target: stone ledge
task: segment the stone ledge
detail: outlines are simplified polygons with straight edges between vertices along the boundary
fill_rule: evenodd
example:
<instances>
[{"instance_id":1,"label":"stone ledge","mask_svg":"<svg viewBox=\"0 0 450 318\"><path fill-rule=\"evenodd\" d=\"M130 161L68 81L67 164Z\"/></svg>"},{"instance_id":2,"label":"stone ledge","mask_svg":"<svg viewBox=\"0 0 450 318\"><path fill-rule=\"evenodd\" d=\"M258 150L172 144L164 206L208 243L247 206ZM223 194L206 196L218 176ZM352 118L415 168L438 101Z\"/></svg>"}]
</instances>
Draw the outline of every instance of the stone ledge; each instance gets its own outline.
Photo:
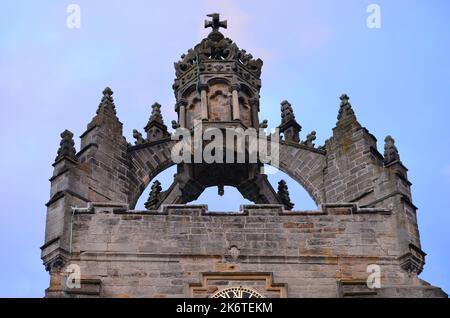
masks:
<instances>
[{"instance_id":1,"label":"stone ledge","mask_svg":"<svg viewBox=\"0 0 450 318\"><path fill-rule=\"evenodd\" d=\"M68 190L63 190L55 193L51 198L45 205L47 207L48 207L53 204L53 203L66 196L66 195L70 195L79 199L86 202L90 203L88 199L72 191Z\"/></svg>"},{"instance_id":2,"label":"stone ledge","mask_svg":"<svg viewBox=\"0 0 450 318\"><path fill-rule=\"evenodd\" d=\"M234 216L266 216L270 215L275 216L312 216L335 215L379 214L385 215L389 215L393 212L389 209L361 207L356 203L331 203L323 204L321 210L298 211L285 211L282 205L275 204L241 205L240 211L236 212L232 211L228 212L214 211L208 211L208 205L184 205L180 204L166 205L162 205L159 210L129 210L128 204L112 202L89 202L87 208L75 208L73 213L88 213L105 212L105 207L107 212L122 215L192 215L225 217Z\"/></svg>"},{"instance_id":3,"label":"stone ledge","mask_svg":"<svg viewBox=\"0 0 450 318\"><path fill-rule=\"evenodd\" d=\"M83 148L76 154L77 158L80 158L81 155L89 149L94 147L98 149L99 147L97 143L90 143Z\"/></svg>"},{"instance_id":4,"label":"stone ledge","mask_svg":"<svg viewBox=\"0 0 450 318\"><path fill-rule=\"evenodd\" d=\"M339 296L343 298L352 297L358 297L356 298L365 297L375 297L378 293L376 289L370 289L367 285L367 281L357 280L340 280L338 282Z\"/></svg>"},{"instance_id":5,"label":"stone ledge","mask_svg":"<svg viewBox=\"0 0 450 318\"><path fill-rule=\"evenodd\" d=\"M85 132L80 135L80 138L83 138L84 137L90 132L96 128L100 126L96 124L95 124L91 126L85 130Z\"/></svg>"},{"instance_id":6,"label":"stone ledge","mask_svg":"<svg viewBox=\"0 0 450 318\"><path fill-rule=\"evenodd\" d=\"M394 256L376 256L350 255L338 255L334 256L324 255L300 255L296 256L274 255L241 255L236 262L226 262L229 263L254 264L316 264L337 265L342 262L353 260L372 262L375 258L378 265L397 265L397 258ZM109 262L113 261L128 262L140 262L145 261L163 263L178 263L182 259L214 259L222 261L224 258L224 254L194 254L182 253L178 254L172 253L141 253L125 252L103 251L84 251L71 257L71 262L82 261L94 261L98 262L102 261Z\"/></svg>"},{"instance_id":7,"label":"stone ledge","mask_svg":"<svg viewBox=\"0 0 450 318\"><path fill-rule=\"evenodd\" d=\"M60 176L64 174L69 171L71 170L68 168L64 168L66 169L63 169L51 177L49 180L51 182L55 180Z\"/></svg>"},{"instance_id":8,"label":"stone ledge","mask_svg":"<svg viewBox=\"0 0 450 318\"><path fill-rule=\"evenodd\" d=\"M81 287L77 288L67 289L66 292L68 295L89 296L100 296L101 290L102 281L99 279L80 279L80 283Z\"/></svg>"},{"instance_id":9,"label":"stone ledge","mask_svg":"<svg viewBox=\"0 0 450 318\"><path fill-rule=\"evenodd\" d=\"M128 204L119 203L115 202L88 202L87 206L82 208L80 207L74 207L72 212L75 214L94 214L97 212L117 213L115 212L118 211L128 210L129 208Z\"/></svg>"},{"instance_id":10,"label":"stone ledge","mask_svg":"<svg viewBox=\"0 0 450 318\"><path fill-rule=\"evenodd\" d=\"M402 201L403 202L408 205L415 210L419 209L413 204L408 195L400 191L396 191L394 192L389 194L384 196L385 197L380 198L362 206L361 208L369 208L392 197L399 196Z\"/></svg>"},{"instance_id":11,"label":"stone ledge","mask_svg":"<svg viewBox=\"0 0 450 318\"><path fill-rule=\"evenodd\" d=\"M40 247L41 251L45 249L51 245L59 241L60 240L60 236L58 236L48 241L43 245Z\"/></svg>"}]
</instances>

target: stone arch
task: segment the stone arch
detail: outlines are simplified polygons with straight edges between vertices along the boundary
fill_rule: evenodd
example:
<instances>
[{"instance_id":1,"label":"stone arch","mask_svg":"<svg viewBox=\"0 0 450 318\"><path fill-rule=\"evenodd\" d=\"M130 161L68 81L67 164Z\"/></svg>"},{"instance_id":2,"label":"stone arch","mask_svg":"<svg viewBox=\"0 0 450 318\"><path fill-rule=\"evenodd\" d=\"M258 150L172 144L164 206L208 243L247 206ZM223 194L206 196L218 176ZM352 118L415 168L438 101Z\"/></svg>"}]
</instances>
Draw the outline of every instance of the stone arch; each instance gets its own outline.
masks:
<instances>
[{"instance_id":1,"label":"stone arch","mask_svg":"<svg viewBox=\"0 0 450 318\"><path fill-rule=\"evenodd\" d=\"M130 208L134 208L138 200L152 179L161 172L175 164L171 158L171 151L176 142L169 139L158 141L131 148L128 153L130 165L129 178L129 189L128 201Z\"/></svg>"},{"instance_id":2,"label":"stone arch","mask_svg":"<svg viewBox=\"0 0 450 318\"><path fill-rule=\"evenodd\" d=\"M280 152L279 169L288 175L302 186L308 193L318 206L326 202L324 195L323 171L326 165L325 152L299 144L289 144L281 141L280 146ZM131 148L128 153L130 164L129 178L130 182L129 204L133 209L139 198L152 179L161 172L175 164L171 158L171 150L176 142L169 139L159 141Z\"/></svg>"},{"instance_id":3,"label":"stone arch","mask_svg":"<svg viewBox=\"0 0 450 318\"><path fill-rule=\"evenodd\" d=\"M278 168L300 184L308 193L318 206L326 202L326 199L324 195L324 168L326 167L325 152L299 144L293 144L282 142L280 142L279 153L280 153L279 164Z\"/></svg>"},{"instance_id":4,"label":"stone arch","mask_svg":"<svg viewBox=\"0 0 450 318\"><path fill-rule=\"evenodd\" d=\"M181 96L182 98L186 98L188 96L193 92L195 92L197 87L196 84L193 84L187 87L181 92Z\"/></svg>"},{"instance_id":5,"label":"stone arch","mask_svg":"<svg viewBox=\"0 0 450 318\"><path fill-rule=\"evenodd\" d=\"M224 77L215 77L213 78L212 78L207 81L207 85L210 86L217 84L224 84L229 86L231 85L230 80Z\"/></svg>"},{"instance_id":6,"label":"stone arch","mask_svg":"<svg viewBox=\"0 0 450 318\"><path fill-rule=\"evenodd\" d=\"M253 91L252 90L248 85L241 83L240 86L240 90L246 94L249 98L254 98L255 96L255 92Z\"/></svg>"}]
</instances>

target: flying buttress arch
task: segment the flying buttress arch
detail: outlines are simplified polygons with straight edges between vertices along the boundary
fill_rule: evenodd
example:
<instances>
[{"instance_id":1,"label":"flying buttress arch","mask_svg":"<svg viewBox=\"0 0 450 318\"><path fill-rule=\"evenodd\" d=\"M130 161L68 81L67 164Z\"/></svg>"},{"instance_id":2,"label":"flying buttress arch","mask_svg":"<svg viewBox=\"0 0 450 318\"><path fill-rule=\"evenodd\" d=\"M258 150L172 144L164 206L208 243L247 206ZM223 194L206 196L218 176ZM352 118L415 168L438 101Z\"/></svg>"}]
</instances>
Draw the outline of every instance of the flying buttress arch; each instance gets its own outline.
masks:
<instances>
[{"instance_id":1,"label":"flying buttress arch","mask_svg":"<svg viewBox=\"0 0 450 318\"><path fill-rule=\"evenodd\" d=\"M323 172L326 164L325 155L323 151L311 148L303 145L280 142L279 152L280 156L279 165L278 169L287 174L304 188L318 206L326 202L324 195ZM129 163L130 169L129 174L129 204L131 208L134 208L139 198L152 179L161 172L175 164L171 158L171 151L176 142L169 139L159 141L134 147L129 150Z\"/></svg>"}]
</instances>

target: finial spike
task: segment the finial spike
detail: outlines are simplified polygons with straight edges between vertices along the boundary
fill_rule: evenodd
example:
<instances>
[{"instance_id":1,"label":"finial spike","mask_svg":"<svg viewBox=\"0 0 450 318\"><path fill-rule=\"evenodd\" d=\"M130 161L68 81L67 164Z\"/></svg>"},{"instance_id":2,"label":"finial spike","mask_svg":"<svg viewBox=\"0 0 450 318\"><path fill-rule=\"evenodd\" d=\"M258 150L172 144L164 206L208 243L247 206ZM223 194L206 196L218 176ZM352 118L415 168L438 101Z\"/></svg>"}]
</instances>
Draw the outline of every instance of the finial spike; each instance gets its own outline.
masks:
<instances>
[{"instance_id":1,"label":"finial spike","mask_svg":"<svg viewBox=\"0 0 450 318\"><path fill-rule=\"evenodd\" d=\"M164 123L161 111L161 105L156 102L152 106L152 111L151 115L147 124L144 128L147 134L147 141L151 142L165 138L169 136L167 128Z\"/></svg>"},{"instance_id":2,"label":"finial spike","mask_svg":"<svg viewBox=\"0 0 450 318\"><path fill-rule=\"evenodd\" d=\"M340 97L341 103L340 102L340 107L337 119L339 121L344 118L352 116L354 117L354 112L352 108L352 106L349 101L350 97L346 94L342 94Z\"/></svg>"},{"instance_id":3,"label":"finial spike","mask_svg":"<svg viewBox=\"0 0 450 318\"><path fill-rule=\"evenodd\" d=\"M284 134L284 140L297 143L301 140L299 134L302 128L298 123L295 118L292 106L287 100L281 101L281 120L282 118L281 124L279 127L280 134Z\"/></svg>"},{"instance_id":4,"label":"finial spike","mask_svg":"<svg viewBox=\"0 0 450 318\"><path fill-rule=\"evenodd\" d=\"M103 95L106 96L110 97L111 96L113 95L113 92L110 87L106 87L103 91Z\"/></svg>"},{"instance_id":5,"label":"finial spike","mask_svg":"<svg viewBox=\"0 0 450 318\"><path fill-rule=\"evenodd\" d=\"M347 94L343 94L340 96L341 104L341 105L345 105L349 104L349 99L350 99L348 95Z\"/></svg>"},{"instance_id":6,"label":"finial spike","mask_svg":"<svg viewBox=\"0 0 450 318\"><path fill-rule=\"evenodd\" d=\"M295 119L295 117L292 106L291 105L287 100L283 100L281 103L281 111L282 123L289 122L287 121Z\"/></svg>"},{"instance_id":7,"label":"finial spike","mask_svg":"<svg viewBox=\"0 0 450 318\"><path fill-rule=\"evenodd\" d=\"M152 112L149 121L149 123L153 121L156 121L162 124L163 124L163 118L161 112L161 106L159 103L155 102L151 107L152 107Z\"/></svg>"},{"instance_id":8,"label":"finial spike","mask_svg":"<svg viewBox=\"0 0 450 318\"><path fill-rule=\"evenodd\" d=\"M103 96L100 103L97 112L98 115L101 112L111 112L115 115L116 115L116 111L113 96L112 98L113 92L110 87L106 87L102 92Z\"/></svg>"}]
</instances>

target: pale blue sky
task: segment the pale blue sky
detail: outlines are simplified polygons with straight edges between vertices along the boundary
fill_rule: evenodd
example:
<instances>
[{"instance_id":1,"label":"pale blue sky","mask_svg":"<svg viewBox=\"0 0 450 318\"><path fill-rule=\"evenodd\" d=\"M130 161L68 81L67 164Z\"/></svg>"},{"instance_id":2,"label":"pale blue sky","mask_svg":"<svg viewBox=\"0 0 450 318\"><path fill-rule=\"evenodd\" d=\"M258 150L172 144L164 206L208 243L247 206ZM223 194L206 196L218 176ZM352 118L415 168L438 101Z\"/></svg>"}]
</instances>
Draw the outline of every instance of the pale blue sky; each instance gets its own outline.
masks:
<instances>
[{"instance_id":1,"label":"pale blue sky","mask_svg":"<svg viewBox=\"0 0 450 318\"><path fill-rule=\"evenodd\" d=\"M59 133L67 128L79 136L95 113L104 86L112 87L119 117L124 124L124 134L130 141L133 128L143 129L150 113L150 105L156 101L162 104L166 124L175 118L172 86L174 75L173 62L208 33L202 27L205 14L217 11L229 22L229 29L223 32L256 57L264 59L261 98L261 119L268 118L271 128L279 124L279 102L284 99L290 100L305 134L316 129L319 145L330 136L335 123L341 93L348 93L359 121L378 138L380 151L385 136L390 134L395 138L403 162L410 170L414 203L419 207L418 215L423 250L429 254L422 278L450 292L448 244L450 240L450 88L450 2L446 0L372 0L258 1L254 0L228 1L110 1L22 1L2 1L0 13L0 140L2 148L0 178L1 207L0 238L0 296L41 297L48 284L48 275L41 264L39 248L43 242L46 209L44 205L49 198L49 179L59 142ZM368 29L366 7L372 3L380 4L382 16L381 29ZM81 5L81 29L68 29L66 8L71 2ZM290 182L290 189L299 210L312 207L310 200ZM220 208L236 210L243 199L227 188L227 201L220 201ZM214 188L202 197L214 210L219 207ZM169 171L163 179L174 173Z\"/></svg>"}]
</instances>

